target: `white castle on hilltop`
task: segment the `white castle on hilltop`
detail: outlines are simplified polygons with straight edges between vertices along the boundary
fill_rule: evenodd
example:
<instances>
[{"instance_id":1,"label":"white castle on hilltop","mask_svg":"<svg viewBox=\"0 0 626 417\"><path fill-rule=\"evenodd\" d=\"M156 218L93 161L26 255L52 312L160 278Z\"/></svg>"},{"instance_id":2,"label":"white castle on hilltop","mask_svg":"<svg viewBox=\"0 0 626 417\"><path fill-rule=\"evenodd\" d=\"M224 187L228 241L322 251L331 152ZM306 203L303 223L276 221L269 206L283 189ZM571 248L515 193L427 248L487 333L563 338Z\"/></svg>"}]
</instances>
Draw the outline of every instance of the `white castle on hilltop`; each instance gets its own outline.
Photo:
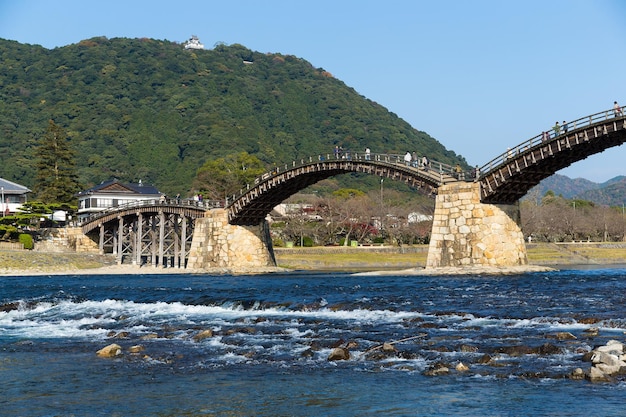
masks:
<instances>
[{"instance_id":1,"label":"white castle on hilltop","mask_svg":"<svg viewBox=\"0 0 626 417\"><path fill-rule=\"evenodd\" d=\"M190 39L185 43L185 49L204 49L204 44L200 43L199 39L196 35L192 35Z\"/></svg>"}]
</instances>

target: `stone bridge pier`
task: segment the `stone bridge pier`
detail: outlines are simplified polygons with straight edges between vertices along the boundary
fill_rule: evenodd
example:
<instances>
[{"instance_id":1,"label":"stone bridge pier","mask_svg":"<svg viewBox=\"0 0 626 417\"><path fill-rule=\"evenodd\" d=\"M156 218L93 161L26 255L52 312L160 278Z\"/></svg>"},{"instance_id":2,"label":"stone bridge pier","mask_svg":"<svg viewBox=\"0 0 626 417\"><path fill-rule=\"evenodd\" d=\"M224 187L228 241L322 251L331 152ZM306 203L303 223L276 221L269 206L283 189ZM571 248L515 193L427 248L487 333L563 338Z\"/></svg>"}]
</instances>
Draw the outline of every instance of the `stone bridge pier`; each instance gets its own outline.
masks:
<instances>
[{"instance_id":1,"label":"stone bridge pier","mask_svg":"<svg viewBox=\"0 0 626 417\"><path fill-rule=\"evenodd\" d=\"M228 224L228 211L221 209L213 209L206 212L205 217L196 219L188 261L187 268L194 269L222 268L243 270L276 266L268 223L264 220L257 226L241 226Z\"/></svg>"},{"instance_id":2,"label":"stone bridge pier","mask_svg":"<svg viewBox=\"0 0 626 417\"><path fill-rule=\"evenodd\" d=\"M439 186L436 200L431 237L427 259L426 268L484 266L513 266L524 265L528 263L524 238L518 224L498 206L480 203L480 183L455 182Z\"/></svg>"}]
</instances>

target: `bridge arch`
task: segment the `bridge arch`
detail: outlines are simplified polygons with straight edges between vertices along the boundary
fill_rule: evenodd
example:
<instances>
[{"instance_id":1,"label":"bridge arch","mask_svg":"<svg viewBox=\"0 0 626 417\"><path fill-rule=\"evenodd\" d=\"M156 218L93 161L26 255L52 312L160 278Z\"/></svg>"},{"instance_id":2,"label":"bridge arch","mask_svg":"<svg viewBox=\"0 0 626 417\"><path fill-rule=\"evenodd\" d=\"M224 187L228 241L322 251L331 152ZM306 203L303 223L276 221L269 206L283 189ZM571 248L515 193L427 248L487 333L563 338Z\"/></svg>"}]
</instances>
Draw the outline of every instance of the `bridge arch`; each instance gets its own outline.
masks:
<instances>
[{"instance_id":1,"label":"bridge arch","mask_svg":"<svg viewBox=\"0 0 626 417\"><path fill-rule=\"evenodd\" d=\"M83 234L98 242L99 253L111 253L115 255L118 263L129 261L136 265L149 264L156 266L185 267L191 247L196 220L205 216L208 209L212 208L212 204L193 201L163 200L140 200L105 210L82 220L80 224Z\"/></svg>"},{"instance_id":2,"label":"bridge arch","mask_svg":"<svg viewBox=\"0 0 626 417\"><path fill-rule=\"evenodd\" d=\"M611 109L569 122L566 128L561 127L560 135L552 134L545 138L542 133L508 150L490 161L480 168L481 201L485 203L500 204L511 204L517 201L542 180L571 164L612 147L622 145L626 140L626 119L623 113L618 114Z\"/></svg>"},{"instance_id":3,"label":"bridge arch","mask_svg":"<svg viewBox=\"0 0 626 417\"><path fill-rule=\"evenodd\" d=\"M410 186L427 195L435 194L440 185L458 180L453 176L453 167L432 160L427 168L416 162L406 163L401 155L377 154L351 154L346 157L336 157L331 155L311 157L274 170L256 179L255 183L231 198L227 205L229 223L235 225L256 225L262 222L275 206L299 191L322 180L338 175L352 172L365 173L404 182Z\"/></svg>"},{"instance_id":4,"label":"bridge arch","mask_svg":"<svg viewBox=\"0 0 626 417\"><path fill-rule=\"evenodd\" d=\"M84 235L99 230L100 252L108 242L120 262L127 254L134 263L148 262L155 266L185 267L188 259L193 258L196 269L211 266L233 266L246 261L253 267L274 264L271 239L264 219L275 206L297 192L319 181L333 176L352 172L365 173L404 182L425 194L438 194L435 204L435 218L426 267L483 264L498 265L527 263L523 235L515 223L491 204L513 204L543 179L568 166L591 155L626 142L626 117L607 110L568 123L568 130L546 138L539 135L512 148L481 167L477 173L456 173L453 167L433 161L428 168L405 163L403 155L355 154L341 156L319 155L271 170L222 204L172 201L150 201L136 202L131 206L120 206L82 221L81 227ZM505 240L488 243L483 236L504 236L493 232L497 228L510 231ZM191 242L196 222L201 230Z\"/></svg>"}]
</instances>

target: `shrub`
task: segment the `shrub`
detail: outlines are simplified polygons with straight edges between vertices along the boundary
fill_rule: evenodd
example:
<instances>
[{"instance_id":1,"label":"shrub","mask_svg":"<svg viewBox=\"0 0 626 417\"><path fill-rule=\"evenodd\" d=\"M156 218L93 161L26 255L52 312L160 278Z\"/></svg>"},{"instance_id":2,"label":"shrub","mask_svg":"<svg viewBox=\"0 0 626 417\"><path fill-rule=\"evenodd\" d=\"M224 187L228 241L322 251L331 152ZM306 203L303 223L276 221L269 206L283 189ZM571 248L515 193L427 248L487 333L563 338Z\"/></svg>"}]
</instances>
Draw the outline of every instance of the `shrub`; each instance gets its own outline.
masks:
<instances>
[{"instance_id":1,"label":"shrub","mask_svg":"<svg viewBox=\"0 0 626 417\"><path fill-rule=\"evenodd\" d=\"M23 244L24 249L32 250L34 248L34 244L32 236L29 234L20 234L19 237L19 242Z\"/></svg>"},{"instance_id":2,"label":"shrub","mask_svg":"<svg viewBox=\"0 0 626 417\"><path fill-rule=\"evenodd\" d=\"M9 225L0 224L0 239L9 241L7 240L15 239L17 235L17 229L15 226Z\"/></svg>"}]
</instances>

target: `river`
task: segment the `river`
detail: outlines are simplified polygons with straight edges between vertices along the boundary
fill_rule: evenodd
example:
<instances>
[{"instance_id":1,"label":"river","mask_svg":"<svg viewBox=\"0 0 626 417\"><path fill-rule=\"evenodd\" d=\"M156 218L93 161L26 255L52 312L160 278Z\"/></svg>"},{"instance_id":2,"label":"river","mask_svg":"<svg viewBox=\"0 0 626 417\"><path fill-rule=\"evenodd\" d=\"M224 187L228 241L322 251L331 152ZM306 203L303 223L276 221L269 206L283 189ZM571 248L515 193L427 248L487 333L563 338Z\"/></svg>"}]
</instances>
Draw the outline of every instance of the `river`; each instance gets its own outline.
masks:
<instances>
[{"instance_id":1,"label":"river","mask_svg":"<svg viewBox=\"0 0 626 417\"><path fill-rule=\"evenodd\" d=\"M358 276L347 273L297 272L249 276L164 274L146 275L72 275L1 277L0 287L0 415L13 416L495 416L549 415L554 416L623 415L626 379L603 383L568 378L575 368L590 369L582 355L613 338L624 342L626 327L626 269L569 270L501 276ZM123 355L113 358L100 358L95 352L113 342L121 346ZM327 360L336 347L348 348L349 360ZM449 372L431 376L428 371L446 366ZM554 336L560 332L569 332L575 337L563 340ZM584 332L593 326L599 329L597 336ZM470 370L456 371L457 364L464 363ZM528 350L518 355L513 348L522 346ZM197 336L204 330L212 331L204 338Z\"/></svg>"}]
</instances>

